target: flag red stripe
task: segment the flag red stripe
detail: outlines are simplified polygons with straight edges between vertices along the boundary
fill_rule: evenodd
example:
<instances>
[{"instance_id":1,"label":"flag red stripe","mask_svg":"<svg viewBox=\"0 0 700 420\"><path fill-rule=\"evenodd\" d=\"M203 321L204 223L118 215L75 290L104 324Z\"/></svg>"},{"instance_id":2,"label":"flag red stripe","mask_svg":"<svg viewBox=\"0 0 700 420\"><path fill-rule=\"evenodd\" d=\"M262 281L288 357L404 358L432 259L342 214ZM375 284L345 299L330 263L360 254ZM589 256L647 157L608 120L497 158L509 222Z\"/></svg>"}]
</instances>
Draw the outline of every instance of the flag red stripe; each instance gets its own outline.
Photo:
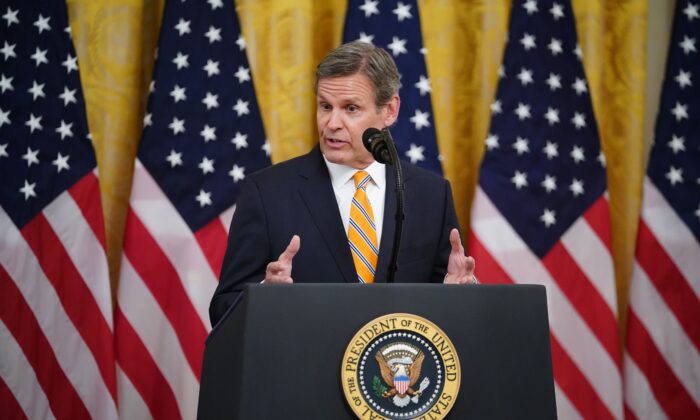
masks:
<instances>
[{"instance_id":1,"label":"flag red stripe","mask_svg":"<svg viewBox=\"0 0 700 420\"><path fill-rule=\"evenodd\" d=\"M125 232L124 253L130 261L134 268L153 295L171 324L176 334L189 365L197 378L201 377L201 367L205 341L207 334L206 328L201 320L184 288L177 272L166 256L137 216L129 207Z\"/></svg>"},{"instance_id":2,"label":"flag red stripe","mask_svg":"<svg viewBox=\"0 0 700 420\"><path fill-rule=\"evenodd\" d=\"M478 263L475 274L479 276L479 272L489 273L489 277L479 277L480 282L487 284L516 284L491 255L482 244L473 230L469 237L469 253Z\"/></svg>"},{"instance_id":3,"label":"flag red stripe","mask_svg":"<svg viewBox=\"0 0 700 420\"><path fill-rule=\"evenodd\" d=\"M569 398L583 418L590 419L613 419L615 418L582 373L575 363L568 355L554 335L550 331L550 339L554 376L559 386L562 390Z\"/></svg>"},{"instance_id":4,"label":"flag red stripe","mask_svg":"<svg viewBox=\"0 0 700 420\"><path fill-rule=\"evenodd\" d=\"M638 244L636 251L636 260L646 273L665 302L681 325L683 329L698 351L700 350L700 300L690 287L687 281L664 248L657 240L642 218L639 223Z\"/></svg>"},{"instance_id":5,"label":"flag red stripe","mask_svg":"<svg viewBox=\"0 0 700 420\"><path fill-rule=\"evenodd\" d=\"M34 253L47 277L53 285L66 313L73 323L94 357L100 373L113 400L117 402L116 391L116 375L114 363L112 341L112 332L96 301L55 232L43 215L39 213L20 231Z\"/></svg>"},{"instance_id":6,"label":"flag red stripe","mask_svg":"<svg viewBox=\"0 0 700 420\"><path fill-rule=\"evenodd\" d=\"M630 307L628 318L628 329L627 350L630 356L647 378L650 387L660 405L669 417L681 419L700 418L700 409L667 363L655 344L641 321L636 314L635 308Z\"/></svg>"},{"instance_id":7,"label":"flag red stripe","mask_svg":"<svg viewBox=\"0 0 700 420\"><path fill-rule=\"evenodd\" d=\"M611 223L608 202L604 195L601 195L597 201L585 212L583 216L591 228L605 245L609 253L612 252L611 229Z\"/></svg>"},{"instance_id":8,"label":"flag red stripe","mask_svg":"<svg viewBox=\"0 0 700 420\"><path fill-rule=\"evenodd\" d=\"M27 419L26 415L12 393L0 375L0 411L2 414L3 419L10 420L16 420Z\"/></svg>"},{"instance_id":9,"label":"flag red stripe","mask_svg":"<svg viewBox=\"0 0 700 420\"><path fill-rule=\"evenodd\" d=\"M104 251L106 248L105 233L99 183L98 179L93 172L90 172L68 189L68 191L80 210L91 229L102 246Z\"/></svg>"},{"instance_id":10,"label":"flag red stripe","mask_svg":"<svg viewBox=\"0 0 700 420\"><path fill-rule=\"evenodd\" d=\"M561 243L557 242L542 260L543 264L551 274L563 292L606 350L617 366L621 366L621 358L619 347L617 324L616 316L595 287L581 270L575 261Z\"/></svg>"},{"instance_id":11,"label":"flag red stripe","mask_svg":"<svg viewBox=\"0 0 700 420\"><path fill-rule=\"evenodd\" d=\"M33 369L39 383L46 395L53 414L59 419L89 419L90 415L86 407L62 369L49 342L43 333L35 316L25 299L2 265L0 267L0 317L16 340Z\"/></svg>"},{"instance_id":12,"label":"flag red stripe","mask_svg":"<svg viewBox=\"0 0 700 420\"><path fill-rule=\"evenodd\" d=\"M550 338L554 376L555 380L561 389L584 418L614 418L588 381L568 355L550 330ZM476 234L472 231L470 237L470 252L478 262L478 269L489 273L489 278L483 279L485 283L499 283L516 284L481 243Z\"/></svg>"},{"instance_id":13,"label":"flag red stripe","mask_svg":"<svg viewBox=\"0 0 700 420\"><path fill-rule=\"evenodd\" d=\"M624 419L627 420L639 420L629 408L627 404L624 404Z\"/></svg>"},{"instance_id":14,"label":"flag red stripe","mask_svg":"<svg viewBox=\"0 0 700 420\"><path fill-rule=\"evenodd\" d=\"M217 279L219 276L226 248L228 235L219 217L215 218L195 233L195 237Z\"/></svg>"},{"instance_id":15,"label":"flag red stripe","mask_svg":"<svg viewBox=\"0 0 700 420\"><path fill-rule=\"evenodd\" d=\"M160 371L153 358L131 325L122 312L118 304L115 313L115 337L117 362L143 399L154 419L180 419L181 417L174 393L166 379Z\"/></svg>"}]
</instances>

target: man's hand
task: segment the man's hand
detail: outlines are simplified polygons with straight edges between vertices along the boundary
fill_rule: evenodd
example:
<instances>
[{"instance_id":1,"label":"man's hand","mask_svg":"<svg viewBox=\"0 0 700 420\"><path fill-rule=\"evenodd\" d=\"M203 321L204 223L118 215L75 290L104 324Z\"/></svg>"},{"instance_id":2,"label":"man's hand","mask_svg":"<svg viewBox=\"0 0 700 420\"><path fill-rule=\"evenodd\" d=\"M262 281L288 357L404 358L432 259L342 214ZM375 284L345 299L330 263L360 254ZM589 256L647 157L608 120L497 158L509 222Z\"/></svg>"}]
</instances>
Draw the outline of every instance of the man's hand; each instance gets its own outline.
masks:
<instances>
[{"instance_id":1,"label":"man's hand","mask_svg":"<svg viewBox=\"0 0 700 420\"><path fill-rule=\"evenodd\" d=\"M291 276L292 268L292 261L294 257L300 249L300 238L298 235L294 235L286 249L279 257L277 261L272 262L267 265L265 276L264 283L279 284L290 284L294 282Z\"/></svg>"},{"instance_id":2,"label":"man's hand","mask_svg":"<svg viewBox=\"0 0 700 420\"><path fill-rule=\"evenodd\" d=\"M470 256L465 256L463 247L460 238L458 229L452 229L450 236L451 251L448 262L447 274L444 280L444 284L477 284L476 277L474 276L475 264L475 260Z\"/></svg>"}]
</instances>

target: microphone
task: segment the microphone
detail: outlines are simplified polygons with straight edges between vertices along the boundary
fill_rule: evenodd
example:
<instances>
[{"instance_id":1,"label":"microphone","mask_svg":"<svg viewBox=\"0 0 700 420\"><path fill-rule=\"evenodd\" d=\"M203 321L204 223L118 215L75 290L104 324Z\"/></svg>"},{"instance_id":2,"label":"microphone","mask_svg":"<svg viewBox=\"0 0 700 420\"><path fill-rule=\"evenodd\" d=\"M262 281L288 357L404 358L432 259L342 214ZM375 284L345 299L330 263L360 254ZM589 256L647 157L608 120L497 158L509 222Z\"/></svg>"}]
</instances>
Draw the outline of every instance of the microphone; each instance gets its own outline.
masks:
<instances>
[{"instance_id":1,"label":"microphone","mask_svg":"<svg viewBox=\"0 0 700 420\"><path fill-rule=\"evenodd\" d=\"M373 127L371 127L363 131L362 140L365 147L372 155L377 162L385 164L392 164L391 154L390 154L386 139L385 132Z\"/></svg>"}]
</instances>

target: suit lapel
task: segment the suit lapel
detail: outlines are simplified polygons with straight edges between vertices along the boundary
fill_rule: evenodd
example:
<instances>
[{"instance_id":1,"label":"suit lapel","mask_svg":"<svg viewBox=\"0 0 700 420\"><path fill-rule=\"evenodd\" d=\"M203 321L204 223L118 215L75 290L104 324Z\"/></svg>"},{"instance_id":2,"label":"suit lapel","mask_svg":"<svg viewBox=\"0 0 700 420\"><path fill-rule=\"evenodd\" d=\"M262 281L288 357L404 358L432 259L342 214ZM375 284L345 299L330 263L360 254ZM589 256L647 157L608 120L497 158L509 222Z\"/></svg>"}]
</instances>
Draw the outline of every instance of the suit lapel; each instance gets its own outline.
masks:
<instances>
[{"instance_id":1,"label":"suit lapel","mask_svg":"<svg viewBox=\"0 0 700 420\"><path fill-rule=\"evenodd\" d=\"M346 282L357 282L357 277L348 242L326 165L323 160L319 147L317 145L306 157L307 161L300 169L299 174L305 181L301 183L299 190L301 196L335 261L343 277Z\"/></svg>"}]
</instances>

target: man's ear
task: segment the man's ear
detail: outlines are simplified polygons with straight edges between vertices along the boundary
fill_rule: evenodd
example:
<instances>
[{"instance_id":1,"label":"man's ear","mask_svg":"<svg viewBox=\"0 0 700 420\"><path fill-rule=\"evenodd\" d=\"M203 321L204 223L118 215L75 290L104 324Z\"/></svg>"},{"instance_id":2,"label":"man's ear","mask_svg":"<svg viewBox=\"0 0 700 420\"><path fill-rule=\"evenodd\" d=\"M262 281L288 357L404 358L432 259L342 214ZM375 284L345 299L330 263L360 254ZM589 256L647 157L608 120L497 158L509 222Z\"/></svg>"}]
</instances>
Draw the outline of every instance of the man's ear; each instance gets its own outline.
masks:
<instances>
[{"instance_id":1,"label":"man's ear","mask_svg":"<svg viewBox=\"0 0 700 420\"><path fill-rule=\"evenodd\" d=\"M400 105L400 99L398 95L394 94L383 108L385 113L384 118L384 126L389 127L393 125L396 121L398 117Z\"/></svg>"}]
</instances>

